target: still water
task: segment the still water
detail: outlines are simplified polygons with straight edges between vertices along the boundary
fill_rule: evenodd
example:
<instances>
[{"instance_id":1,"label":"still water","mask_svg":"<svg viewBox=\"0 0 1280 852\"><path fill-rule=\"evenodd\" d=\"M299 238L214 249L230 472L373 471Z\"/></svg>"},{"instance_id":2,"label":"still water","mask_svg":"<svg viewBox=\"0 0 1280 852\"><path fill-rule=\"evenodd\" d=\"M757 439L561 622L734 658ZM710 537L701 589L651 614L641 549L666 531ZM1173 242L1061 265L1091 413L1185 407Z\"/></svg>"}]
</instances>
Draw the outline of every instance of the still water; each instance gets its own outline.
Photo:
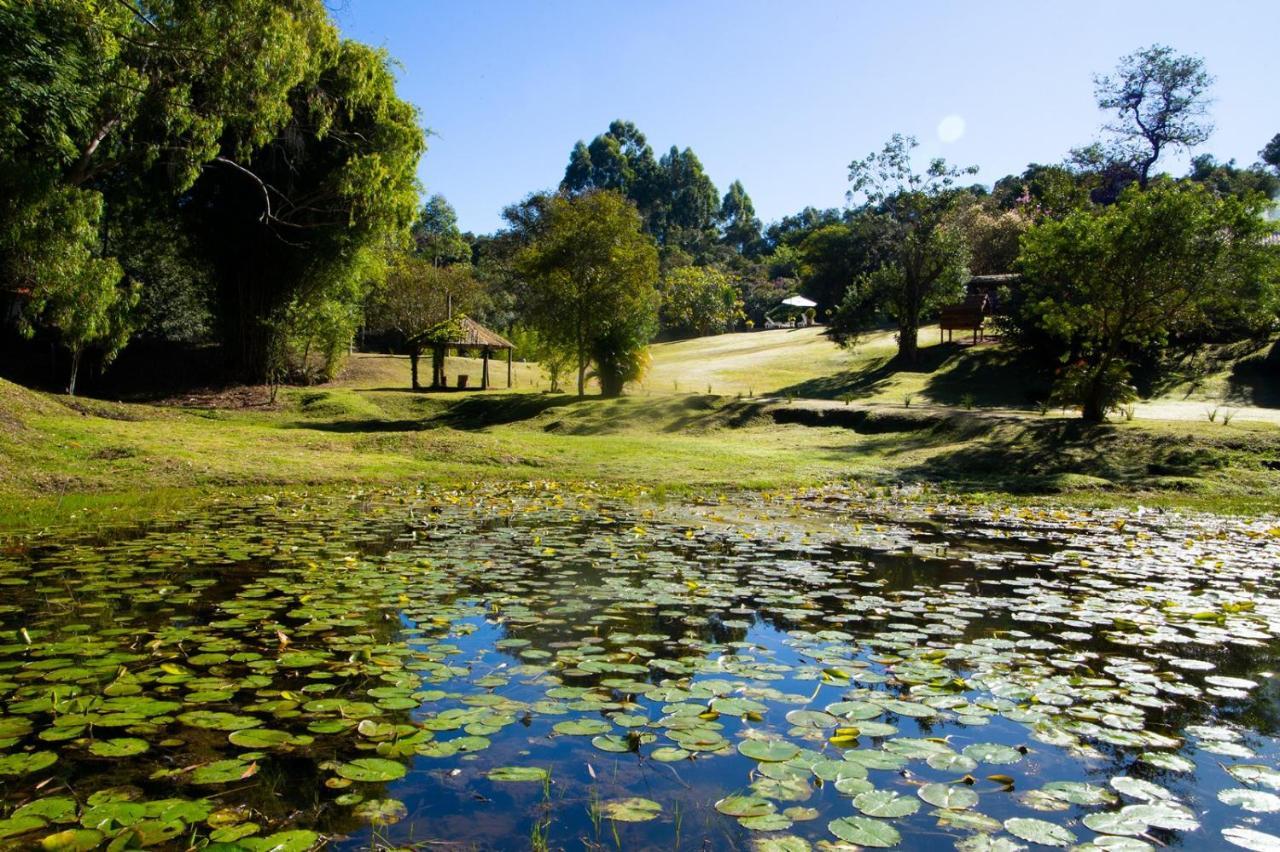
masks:
<instances>
[{"instance_id":1,"label":"still water","mask_svg":"<svg viewBox=\"0 0 1280 852\"><path fill-rule=\"evenodd\" d=\"M1004 510L824 491L669 502L544 485L521 488L231 500L197 517L109 535L47 532L14 538L0 553L0 847L61 849L128 848L299 850L314 848L776 850L879 848L1280 848L1280 695L1278 691L1280 522L1159 513Z\"/></svg>"}]
</instances>

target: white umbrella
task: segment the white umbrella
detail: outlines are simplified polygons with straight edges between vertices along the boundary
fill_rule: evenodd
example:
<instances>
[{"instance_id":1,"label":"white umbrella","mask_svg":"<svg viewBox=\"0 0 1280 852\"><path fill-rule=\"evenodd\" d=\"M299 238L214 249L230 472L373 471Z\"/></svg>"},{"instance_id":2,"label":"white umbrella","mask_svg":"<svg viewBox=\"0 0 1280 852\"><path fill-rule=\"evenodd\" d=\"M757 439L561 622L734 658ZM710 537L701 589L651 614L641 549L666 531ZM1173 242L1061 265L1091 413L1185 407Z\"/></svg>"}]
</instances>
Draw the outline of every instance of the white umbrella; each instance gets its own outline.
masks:
<instances>
[{"instance_id":1,"label":"white umbrella","mask_svg":"<svg viewBox=\"0 0 1280 852\"><path fill-rule=\"evenodd\" d=\"M816 307L817 303L802 296L790 296L786 299L782 300L781 304L790 306L806 308L812 307Z\"/></svg>"}]
</instances>

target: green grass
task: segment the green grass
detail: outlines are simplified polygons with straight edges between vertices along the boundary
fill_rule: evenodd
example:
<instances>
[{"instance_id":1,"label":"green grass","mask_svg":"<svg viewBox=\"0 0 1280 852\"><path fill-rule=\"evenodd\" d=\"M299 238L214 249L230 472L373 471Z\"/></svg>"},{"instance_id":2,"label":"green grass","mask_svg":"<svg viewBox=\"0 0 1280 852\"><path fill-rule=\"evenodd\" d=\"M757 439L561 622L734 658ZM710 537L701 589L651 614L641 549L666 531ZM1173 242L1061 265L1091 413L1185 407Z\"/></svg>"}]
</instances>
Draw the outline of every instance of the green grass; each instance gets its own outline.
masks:
<instances>
[{"instance_id":1,"label":"green grass","mask_svg":"<svg viewBox=\"0 0 1280 852\"><path fill-rule=\"evenodd\" d=\"M0 527L146 516L245 490L545 479L611 483L656 492L795 488L836 481L878 485L918 484L967 499L1065 502L1104 505L1133 502L1240 512L1268 511L1280 501L1280 425L1240 415L1226 425L1200 416L1088 426L1071 417L1039 416L1007 400L1021 388L1009 375L1018 368L1000 348L927 347L926 371L898 372L890 362L892 338L875 336L850 354L809 329L725 336L656 346L654 368L644 387L617 401L542 393L536 366L519 364L515 391L409 393L407 360L385 356L355 356L343 380L320 388L283 388L275 407L211 410L79 400L39 394L0 381ZM967 392L978 397L974 412L956 405ZM475 363L451 358L450 371L473 370ZM909 409L902 402L905 394L918 395ZM692 386L672 376L698 376Z\"/></svg>"}]
</instances>

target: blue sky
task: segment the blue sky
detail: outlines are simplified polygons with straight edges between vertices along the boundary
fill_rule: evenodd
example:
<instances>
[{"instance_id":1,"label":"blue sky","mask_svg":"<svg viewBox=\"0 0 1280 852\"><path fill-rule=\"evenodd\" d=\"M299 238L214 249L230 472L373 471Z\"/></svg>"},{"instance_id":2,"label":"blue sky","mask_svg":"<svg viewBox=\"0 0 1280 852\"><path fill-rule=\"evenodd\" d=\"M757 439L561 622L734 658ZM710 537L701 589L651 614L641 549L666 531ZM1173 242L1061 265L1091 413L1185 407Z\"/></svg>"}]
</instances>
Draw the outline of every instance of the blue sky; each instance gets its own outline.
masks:
<instances>
[{"instance_id":1,"label":"blue sky","mask_svg":"<svg viewBox=\"0 0 1280 852\"><path fill-rule=\"evenodd\" d=\"M635 121L659 155L673 144L693 147L722 193L733 179L741 179L766 223L808 205L842 206L849 162L878 147L896 130L918 136L922 154L981 168L977 179L988 183L1031 162L1058 162L1070 148L1093 140L1103 119L1093 103L1092 73L1110 71L1120 56L1157 41L1202 56L1216 79L1212 114L1217 130L1203 150L1247 164L1280 128L1279 0L1122 2L1023 0L1019 2L822 2L818 0L632 0L526 0L519 2L472 0L347 0L334 13L345 35L385 48L400 62L400 93L419 107L432 136L419 173L427 193L442 193L456 206L462 228L484 233L499 227L502 206L559 182L574 141L594 137L615 117ZM963 135L942 142L938 125L950 116L963 120ZM1162 162L1170 172L1185 171L1185 156ZM953 137L959 125L953 117L945 127Z\"/></svg>"}]
</instances>

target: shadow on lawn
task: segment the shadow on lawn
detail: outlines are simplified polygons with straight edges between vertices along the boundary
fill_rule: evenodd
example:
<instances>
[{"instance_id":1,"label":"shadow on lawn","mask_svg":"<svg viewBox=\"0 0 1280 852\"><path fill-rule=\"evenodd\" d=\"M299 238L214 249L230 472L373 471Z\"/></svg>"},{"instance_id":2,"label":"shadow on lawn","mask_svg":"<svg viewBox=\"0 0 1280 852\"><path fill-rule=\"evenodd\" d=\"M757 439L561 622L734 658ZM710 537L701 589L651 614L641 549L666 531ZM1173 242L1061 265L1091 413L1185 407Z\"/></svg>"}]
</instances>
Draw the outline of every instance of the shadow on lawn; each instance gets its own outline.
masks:
<instances>
[{"instance_id":1,"label":"shadow on lawn","mask_svg":"<svg viewBox=\"0 0 1280 852\"><path fill-rule=\"evenodd\" d=\"M928 374L922 394L932 401L947 405L958 405L971 400L974 405L988 407L1015 407L1026 406L1045 396L1047 390L1037 378L1035 368L1020 362L1016 354L996 347L975 347L955 341L920 348L918 363L909 364L895 356L883 359L869 368L819 377L778 389L773 395L817 399L866 398L884 394L900 374Z\"/></svg>"}]
</instances>

